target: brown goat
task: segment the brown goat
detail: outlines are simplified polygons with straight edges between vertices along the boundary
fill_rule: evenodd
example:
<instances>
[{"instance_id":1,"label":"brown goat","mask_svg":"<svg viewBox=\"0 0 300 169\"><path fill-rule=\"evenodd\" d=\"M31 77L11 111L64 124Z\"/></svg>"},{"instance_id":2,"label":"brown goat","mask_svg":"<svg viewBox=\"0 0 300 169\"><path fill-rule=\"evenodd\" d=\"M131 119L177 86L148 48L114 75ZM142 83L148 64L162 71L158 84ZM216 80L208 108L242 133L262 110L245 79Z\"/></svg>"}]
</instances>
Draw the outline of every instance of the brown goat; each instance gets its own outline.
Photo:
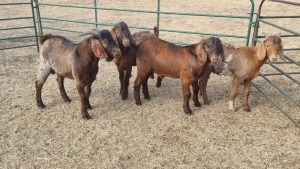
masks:
<instances>
[{"instance_id":1,"label":"brown goat","mask_svg":"<svg viewBox=\"0 0 300 169\"><path fill-rule=\"evenodd\" d=\"M153 38L157 38L158 36L158 31L157 27L154 27L154 30L155 34L154 34L149 31L144 31L138 32L132 35L131 34L127 25L125 22L120 22L116 24L115 25L111 31L111 33L114 37L115 41L120 48L121 50L121 57L117 58L114 59L116 65L118 69L119 74L120 88L120 94L123 100L127 99L128 95L128 90L129 82L130 76L131 78L132 66L136 66L136 45L148 39Z\"/></svg>"},{"instance_id":2,"label":"brown goat","mask_svg":"<svg viewBox=\"0 0 300 169\"><path fill-rule=\"evenodd\" d=\"M220 67L216 67L212 64L209 64L204 71L203 76L199 79L200 95L202 96L204 103L204 104L209 105L210 103L208 99L206 90L207 84L209 78L211 73L219 74L223 71L219 69L221 68ZM225 57L229 55L228 54L229 52L234 50L235 48L234 46L228 43L222 42L224 51ZM224 60L226 61L224 62L229 62L229 60L228 61ZM231 59L232 58L228 58L226 59Z\"/></svg>"},{"instance_id":3,"label":"brown goat","mask_svg":"<svg viewBox=\"0 0 300 169\"><path fill-rule=\"evenodd\" d=\"M89 119L90 115L88 114L87 109L92 109L89 101L89 97L91 92L91 86L98 72L98 63L100 58L107 58L107 61L111 61L115 57L119 57L121 53L109 31L105 30L100 31L92 30L81 35L91 35L93 36L83 40L78 44L74 44L69 40L61 36L55 36L51 34L44 35L40 39L41 48L40 57L40 65L37 76L36 85L36 98L38 107L43 108L45 107L41 97L41 92L43 85L50 74L58 74L57 80L61 96L65 102L71 102L65 91L63 82L65 78L75 79L77 90L80 96L81 106L81 114L84 119Z\"/></svg>"},{"instance_id":4,"label":"brown goat","mask_svg":"<svg viewBox=\"0 0 300 169\"><path fill-rule=\"evenodd\" d=\"M209 63L210 60L214 64L221 66L223 65L224 53L222 45L220 39L215 37L210 37L195 44L183 47L172 44L167 42L160 39L150 39L145 41L138 46L137 51L137 56L136 60L137 64L137 76L135 80L134 88L134 92L135 100L137 105L141 105L140 94L140 88L143 84L143 93L145 99L150 99L147 82L150 75L154 73L161 77L166 76L176 78L180 78L182 87L183 97L183 109L186 114L193 114L189 106L189 98L191 97L190 88L189 90L191 84L193 88L193 102L196 107L200 107L201 105L198 99L198 95L199 89L197 81L202 75L205 68Z\"/></svg>"},{"instance_id":5,"label":"brown goat","mask_svg":"<svg viewBox=\"0 0 300 169\"><path fill-rule=\"evenodd\" d=\"M268 58L272 62L276 61L279 56L283 61L284 59L282 42L278 34L274 36L267 36L261 43L256 46L246 47L242 47L232 50L225 51L225 56L228 58L232 57L230 62L225 65L222 74L229 75L233 76L231 88L231 92L229 100L229 110L235 110L234 105L234 101L236 96L238 92L238 88L241 83L245 83L244 84L243 110L249 112L250 110L248 100L250 92L250 83L258 74L260 69ZM199 82L201 92L203 92L203 98L208 101L206 93L206 85L202 86L200 85L206 84L208 78L202 78L203 82Z\"/></svg>"}]
</instances>

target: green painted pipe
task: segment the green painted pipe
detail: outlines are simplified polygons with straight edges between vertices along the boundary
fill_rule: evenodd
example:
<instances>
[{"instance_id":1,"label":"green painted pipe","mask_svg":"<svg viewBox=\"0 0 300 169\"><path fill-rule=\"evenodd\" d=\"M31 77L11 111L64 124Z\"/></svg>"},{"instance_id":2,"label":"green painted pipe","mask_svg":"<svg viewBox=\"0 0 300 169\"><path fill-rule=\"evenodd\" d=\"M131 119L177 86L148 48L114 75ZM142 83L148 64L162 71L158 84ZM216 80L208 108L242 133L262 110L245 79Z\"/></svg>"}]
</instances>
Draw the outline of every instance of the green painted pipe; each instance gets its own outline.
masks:
<instances>
[{"instance_id":1,"label":"green painted pipe","mask_svg":"<svg viewBox=\"0 0 300 169\"><path fill-rule=\"evenodd\" d=\"M266 98L278 109L293 123L297 126L296 127L300 128L300 124L294 120L294 119L290 114L289 112L285 110L280 107L280 104L275 101L269 96L261 89L260 88L259 86L252 82L250 83Z\"/></svg>"}]
</instances>

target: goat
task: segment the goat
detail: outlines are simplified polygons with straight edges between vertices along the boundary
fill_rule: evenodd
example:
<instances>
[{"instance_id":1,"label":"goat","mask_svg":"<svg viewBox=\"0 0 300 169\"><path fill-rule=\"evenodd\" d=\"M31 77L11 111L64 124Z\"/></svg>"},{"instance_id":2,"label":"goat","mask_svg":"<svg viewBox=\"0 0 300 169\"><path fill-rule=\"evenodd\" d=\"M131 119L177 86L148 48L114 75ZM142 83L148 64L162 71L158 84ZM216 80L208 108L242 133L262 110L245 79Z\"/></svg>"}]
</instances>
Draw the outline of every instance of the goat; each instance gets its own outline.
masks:
<instances>
[{"instance_id":1,"label":"goat","mask_svg":"<svg viewBox=\"0 0 300 169\"><path fill-rule=\"evenodd\" d=\"M150 39L145 41L138 46L136 51L137 75L134 85L134 96L137 105L141 105L140 94L140 87L143 86L143 94L145 99L150 99L147 81L152 72L160 77L167 76L181 79L182 90L183 94L183 109L186 114L193 114L189 106L189 100L191 96L190 89L189 90L191 84L193 88L193 102L196 107L200 107L201 105L198 99L199 88L197 82L198 79L202 76L203 72L210 62L219 66L223 67L224 53L220 39L215 37L210 37L195 44L183 47L172 44L160 39Z\"/></svg>"},{"instance_id":2,"label":"goat","mask_svg":"<svg viewBox=\"0 0 300 169\"><path fill-rule=\"evenodd\" d=\"M204 77L210 78L209 77L210 73L212 72L218 74L222 72L222 68L224 67L216 67L216 64L209 64L206 68L204 72L203 78ZM225 54L227 51L228 50L233 50L234 48L234 46L233 45L222 42L223 47L224 51ZM158 89L161 85L163 77L159 77L158 75L156 85L157 88L158 86ZM207 104L207 100L204 100L204 103ZM203 97L202 92L200 92L200 93ZM200 87L200 91L202 91L201 89ZM202 78L203 77L199 78L202 79ZM203 38L202 36L201 39ZM207 82L206 83L207 85Z\"/></svg>"},{"instance_id":3,"label":"goat","mask_svg":"<svg viewBox=\"0 0 300 169\"><path fill-rule=\"evenodd\" d=\"M266 38L262 42L256 46L246 47L242 47L232 50L225 50L225 56L232 59L228 64L225 64L222 74L229 75L233 76L231 87L231 92L229 100L229 110L235 111L234 104L235 97L237 96L239 86L243 81L244 85L243 108L244 111L249 112L251 111L249 105L248 100L250 92L250 83L258 74L260 69L264 63L267 59L272 62L276 61L279 56L283 61L284 59L282 42L279 35L275 35L271 36L265 34ZM199 81L200 89L202 93L204 100L208 101L206 93L206 87L207 81L210 73L209 71L208 76L203 78Z\"/></svg>"},{"instance_id":4,"label":"goat","mask_svg":"<svg viewBox=\"0 0 300 169\"><path fill-rule=\"evenodd\" d=\"M99 31L94 29L94 30L84 33L80 36L87 35L92 35L92 36L81 41L80 43L76 44L64 37L50 34L45 35L40 37L41 50L40 55L40 64L37 75L36 86L36 98L38 107L43 108L45 107L41 97L42 89L43 85L50 74L57 74L57 80L61 96L66 103L71 101L67 95L64 88L64 78L75 79L76 87L80 96L81 106L81 114L83 119L90 119L90 115L88 114L87 109L92 109L89 99L92 84L95 79L98 72L98 63L100 58L107 58L107 61L111 61L114 57L118 57L121 55L121 51L117 46L112 36L108 30L103 30Z\"/></svg>"},{"instance_id":5,"label":"goat","mask_svg":"<svg viewBox=\"0 0 300 169\"><path fill-rule=\"evenodd\" d=\"M122 100L126 100L128 96L128 92L129 80L131 76L132 68L132 66L136 66L136 46L147 39L153 38L157 38L158 36L158 31L157 27L154 27L154 30L155 34L154 34L149 31L144 31L138 32L132 35L131 34L127 25L125 22L119 22L112 28L111 33L113 36L115 41L120 48L121 50L121 57L113 59L117 67L119 73L120 89L120 94L122 98Z\"/></svg>"},{"instance_id":6,"label":"goat","mask_svg":"<svg viewBox=\"0 0 300 169\"><path fill-rule=\"evenodd\" d=\"M202 96L204 103L204 104L209 105L210 103L208 99L206 90L207 84L209 78L211 73L219 74L223 71L219 69L221 68L219 67L214 67L214 65L213 64L209 64L204 71L203 76L199 79L200 95ZM225 57L229 55L228 54L229 52L234 50L236 48L233 45L225 42L222 42L224 51ZM228 58L224 61L228 63L229 61L230 60L227 60L232 58Z\"/></svg>"}]
</instances>

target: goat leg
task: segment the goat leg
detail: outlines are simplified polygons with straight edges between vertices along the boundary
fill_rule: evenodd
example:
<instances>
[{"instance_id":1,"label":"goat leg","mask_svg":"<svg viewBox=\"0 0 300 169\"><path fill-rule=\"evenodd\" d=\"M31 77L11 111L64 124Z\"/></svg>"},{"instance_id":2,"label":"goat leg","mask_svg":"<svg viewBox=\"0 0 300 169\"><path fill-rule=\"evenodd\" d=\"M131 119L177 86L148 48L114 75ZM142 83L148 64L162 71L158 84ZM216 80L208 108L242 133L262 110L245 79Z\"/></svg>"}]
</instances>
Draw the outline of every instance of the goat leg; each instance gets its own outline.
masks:
<instances>
[{"instance_id":1,"label":"goat leg","mask_svg":"<svg viewBox=\"0 0 300 169\"><path fill-rule=\"evenodd\" d=\"M132 69L131 65L130 68L125 71L125 75L123 75L123 83L122 96L122 100L126 100L128 97L128 92L129 80L131 76Z\"/></svg>"},{"instance_id":2,"label":"goat leg","mask_svg":"<svg viewBox=\"0 0 300 169\"><path fill-rule=\"evenodd\" d=\"M123 87L124 75L124 71L120 68L118 67L119 76L120 86L121 86L120 89L120 93L118 93L122 96L124 85Z\"/></svg>"},{"instance_id":3,"label":"goat leg","mask_svg":"<svg viewBox=\"0 0 300 169\"><path fill-rule=\"evenodd\" d=\"M229 103L229 110L231 110L236 111L234 107L234 101L236 97L238 92L238 88L241 82L239 79L240 78L234 77L233 77L231 89L231 91Z\"/></svg>"},{"instance_id":4,"label":"goat leg","mask_svg":"<svg viewBox=\"0 0 300 169\"><path fill-rule=\"evenodd\" d=\"M248 80L245 80L244 83L244 89L243 104L243 110L247 112L250 112L251 111L250 108L248 104L248 100L250 93L250 82L252 81Z\"/></svg>"},{"instance_id":5,"label":"goat leg","mask_svg":"<svg viewBox=\"0 0 300 169\"><path fill-rule=\"evenodd\" d=\"M208 65L205 69L203 75L199 80L200 93L203 99L204 103L204 104L209 105L210 103L209 99L208 101L207 90L207 86L208 80L210 76L211 72L213 72L213 65Z\"/></svg>"},{"instance_id":6,"label":"goat leg","mask_svg":"<svg viewBox=\"0 0 300 169\"><path fill-rule=\"evenodd\" d=\"M142 88L143 94L145 99L150 100L150 97L148 89L148 82L149 76L148 78L144 80L142 84ZM150 76L151 78L151 73Z\"/></svg>"},{"instance_id":7,"label":"goat leg","mask_svg":"<svg viewBox=\"0 0 300 169\"><path fill-rule=\"evenodd\" d=\"M84 86L84 91L87 98L86 103L85 105L87 109L92 109L92 107L89 100L90 95L91 91L91 83L89 84Z\"/></svg>"},{"instance_id":8,"label":"goat leg","mask_svg":"<svg viewBox=\"0 0 300 169\"><path fill-rule=\"evenodd\" d=\"M192 83L193 92L193 96L192 99L193 97L194 106L199 107L201 107L201 103L199 102L198 95L199 91L199 87L197 83L197 81L196 81Z\"/></svg>"},{"instance_id":9,"label":"goat leg","mask_svg":"<svg viewBox=\"0 0 300 169\"><path fill-rule=\"evenodd\" d=\"M201 95L205 105L209 105L210 104L210 100L209 102L206 90L207 86L208 78L204 77L202 77L199 79L200 95Z\"/></svg>"},{"instance_id":10,"label":"goat leg","mask_svg":"<svg viewBox=\"0 0 300 169\"><path fill-rule=\"evenodd\" d=\"M138 105L141 105L142 103L140 99L140 88L142 83L142 79L137 75L134 85L134 95L136 103L134 104Z\"/></svg>"},{"instance_id":11,"label":"goat leg","mask_svg":"<svg viewBox=\"0 0 300 169\"><path fill-rule=\"evenodd\" d=\"M154 73L151 73L150 78L153 79L154 79Z\"/></svg>"},{"instance_id":12,"label":"goat leg","mask_svg":"<svg viewBox=\"0 0 300 169\"><path fill-rule=\"evenodd\" d=\"M189 106L189 100L191 96L190 88L189 90L190 85L185 79L184 81L182 77L181 81L182 85L183 99L183 107L184 111L187 115L191 115L192 113L192 112Z\"/></svg>"},{"instance_id":13,"label":"goat leg","mask_svg":"<svg viewBox=\"0 0 300 169\"><path fill-rule=\"evenodd\" d=\"M66 102L71 102L70 98L67 96L64 86L64 77L59 75L57 77L57 81L60 92L61 95L65 103Z\"/></svg>"},{"instance_id":14,"label":"goat leg","mask_svg":"<svg viewBox=\"0 0 300 169\"><path fill-rule=\"evenodd\" d=\"M81 110L82 118L85 119L89 119L91 118L89 114L88 113L86 106L87 100L87 98L84 91L84 87L85 85L81 83L77 83L76 86L78 92L80 97L81 106Z\"/></svg>"},{"instance_id":15,"label":"goat leg","mask_svg":"<svg viewBox=\"0 0 300 169\"><path fill-rule=\"evenodd\" d=\"M42 89L43 85L47 79L50 74L51 70L50 67L46 67L43 63L41 63L37 74L37 80L35 81L36 89L36 94L37 106L40 108L44 108L45 106L43 102L41 97L42 93Z\"/></svg>"},{"instance_id":16,"label":"goat leg","mask_svg":"<svg viewBox=\"0 0 300 169\"><path fill-rule=\"evenodd\" d=\"M42 100L41 95L42 90L43 82L39 82L38 79L35 83L36 85L36 94L37 106L40 108L45 108L45 106Z\"/></svg>"},{"instance_id":17,"label":"goat leg","mask_svg":"<svg viewBox=\"0 0 300 169\"><path fill-rule=\"evenodd\" d=\"M159 87L161 86L162 78L158 76L157 78L156 87L160 88Z\"/></svg>"}]
</instances>

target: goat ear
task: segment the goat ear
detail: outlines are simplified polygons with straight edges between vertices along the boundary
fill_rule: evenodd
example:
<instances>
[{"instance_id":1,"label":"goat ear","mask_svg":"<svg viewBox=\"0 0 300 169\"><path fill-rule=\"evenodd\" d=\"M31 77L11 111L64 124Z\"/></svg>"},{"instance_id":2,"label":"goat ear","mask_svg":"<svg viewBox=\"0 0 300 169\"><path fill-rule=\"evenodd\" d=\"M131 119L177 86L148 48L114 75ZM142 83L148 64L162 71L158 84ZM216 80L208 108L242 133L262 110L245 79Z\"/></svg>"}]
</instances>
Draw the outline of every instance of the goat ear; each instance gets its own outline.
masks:
<instances>
[{"instance_id":1,"label":"goat ear","mask_svg":"<svg viewBox=\"0 0 300 169\"><path fill-rule=\"evenodd\" d=\"M111 34L113 38L117 45L118 47L119 45L116 33L115 34L115 29L114 27L111 31Z\"/></svg>"},{"instance_id":2,"label":"goat ear","mask_svg":"<svg viewBox=\"0 0 300 169\"><path fill-rule=\"evenodd\" d=\"M200 43L196 48L197 57L204 62L206 62L208 58L208 54L206 53L208 53L206 48L207 48L205 44L205 42L200 42Z\"/></svg>"},{"instance_id":3,"label":"goat ear","mask_svg":"<svg viewBox=\"0 0 300 169\"><path fill-rule=\"evenodd\" d=\"M273 36L276 36L280 38L281 37L281 33L276 34Z\"/></svg>"},{"instance_id":4,"label":"goat ear","mask_svg":"<svg viewBox=\"0 0 300 169\"><path fill-rule=\"evenodd\" d=\"M95 56L99 58L106 58L108 57L105 51L103 46L100 42L99 39L91 39L92 46L92 50Z\"/></svg>"},{"instance_id":5,"label":"goat ear","mask_svg":"<svg viewBox=\"0 0 300 169\"><path fill-rule=\"evenodd\" d=\"M266 52L265 43L263 40L261 44L259 44L257 51L257 56L259 60L263 60L266 56Z\"/></svg>"},{"instance_id":6,"label":"goat ear","mask_svg":"<svg viewBox=\"0 0 300 169\"><path fill-rule=\"evenodd\" d=\"M284 62L285 60L283 50L283 46L281 45L280 47L279 56Z\"/></svg>"},{"instance_id":7,"label":"goat ear","mask_svg":"<svg viewBox=\"0 0 300 169\"><path fill-rule=\"evenodd\" d=\"M268 33L264 32L261 33L266 37L270 36Z\"/></svg>"}]
</instances>

